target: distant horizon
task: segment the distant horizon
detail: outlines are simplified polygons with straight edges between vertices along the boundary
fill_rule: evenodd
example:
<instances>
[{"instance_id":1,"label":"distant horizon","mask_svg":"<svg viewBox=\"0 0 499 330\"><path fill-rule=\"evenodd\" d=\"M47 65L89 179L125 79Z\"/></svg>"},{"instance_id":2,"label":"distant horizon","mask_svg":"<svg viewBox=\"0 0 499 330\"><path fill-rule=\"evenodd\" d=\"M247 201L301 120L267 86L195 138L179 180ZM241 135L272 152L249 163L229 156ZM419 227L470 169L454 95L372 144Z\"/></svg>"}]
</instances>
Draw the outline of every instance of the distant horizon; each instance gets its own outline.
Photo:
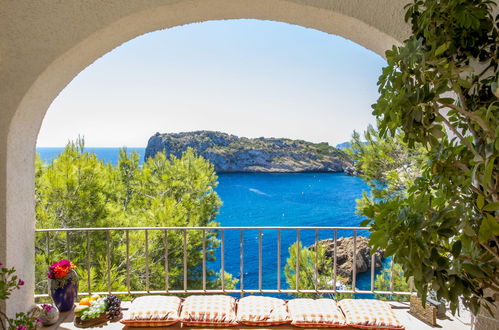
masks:
<instances>
[{"instance_id":1,"label":"distant horizon","mask_svg":"<svg viewBox=\"0 0 499 330\"><path fill-rule=\"evenodd\" d=\"M203 130L195 130L197 131L192 131L170 132L158 132L161 134L174 134L189 133L201 131L206 131L222 133L236 136L239 138L245 138L254 139L262 137L266 139L281 139L302 140L307 142L316 143L328 143L330 146L335 147L346 142L348 142L351 140L348 140L334 144L332 144L326 141L316 142L307 140L299 139L295 139L286 137L264 136L253 137L243 136L226 132L221 131ZM90 146L85 144L85 148L143 148L147 148L147 143L143 146L130 146L126 145L118 146ZM51 146L36 146L36 148L64 148L70 141L68 141L65 145ZM154 133L150 136L153 136L157 133ZM76 140L71 140L76 142Z\"/></svg>"}]
</instances>

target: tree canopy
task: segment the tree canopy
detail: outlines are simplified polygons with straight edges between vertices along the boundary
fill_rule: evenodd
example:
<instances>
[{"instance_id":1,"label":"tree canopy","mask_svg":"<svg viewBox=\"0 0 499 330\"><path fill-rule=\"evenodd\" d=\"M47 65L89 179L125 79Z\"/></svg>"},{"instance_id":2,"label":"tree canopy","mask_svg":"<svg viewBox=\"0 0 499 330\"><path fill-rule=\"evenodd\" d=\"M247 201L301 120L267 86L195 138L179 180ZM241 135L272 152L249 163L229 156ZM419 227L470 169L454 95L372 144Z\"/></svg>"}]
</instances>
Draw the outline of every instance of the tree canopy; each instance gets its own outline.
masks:
<instances>
[{"instance_id":1,"label":"tree canopy","mask_svg":"<svg viewBox=\"0 0 499 330\"><path fill-rule=\"evenodd\" d=\"M83 139L67 144L60 155L47 164L36 158L36 228L152 227L217 226L215 219L221 202L214 189L219 182L211 164L188 149L180 158L172 157L168 159L163 152L149 159L140 167L138 153L128 153L125 149L121 150L118 165L105 164L93 154L85 152ZM178 231L130 231L127 236L126 231L90 232L88 238L85 232L70 233L68 237L61 233L50 233L47 242L47 234L36 234L36 284L38 292L45 292L47 283L45 276L47 265L62 258L69 257L78 267L77 271L80 276L80 289L87 289L87 276L91 277L92 291L108 291L107 273L111 275L110 282L113 291L127 291L126 256L126 239L130 242L128 253L131 267L130 282L131 290L165 290L165 256L168 252L168 285L170 289L181 289L183 285L183 233ZM188 289L200 289L202 285L202 231L191 230L187 233ZM206 231L207 261L215 259L215 249L219 246L218 231ZM216 270L207 268L208 287L220 286L220 275ZM225 283L227 288L232 288L236 282L226 272ZM110 247L110 273L108 269L106 255L108 242ZM146 279L146 246L148 253L148 279ZM90 260L90 275L86 270ZM66 250L69 241L70 251Z\"/></svg>"},{"instance_id":2,"label":"tree canopy","mask_svg":"<svg viewBox=\"0 0 499 330\"><path fill-rule=\"evenodd\" d=\"M412 25L412 35L399 47L395 46L386 52L387 64L378 81L380 96L373 108L373 113L377 118L377 133L370 132L378 141L367 145L358 156L359 165L365 167L363 177L380 189L372 195L364 197L359 205L359 212L370 219L364 223L372 226L371 242L375 247L384 248L403 269L405 276L414 278L414 284L424 301L430 290L451 303L451 309L455 311L461 299L475 314L480 307L498 301L499 297L499 126L498 21L492 15L495 2L483 0L416 0L407 6L406 20ZM395 139L401 147L402 158L385 152L384 139L391 142ZM401 181L404 168L411 168L415 174ZM369 168L381 159L386 170Z\"/></svg>"}]
</instances>

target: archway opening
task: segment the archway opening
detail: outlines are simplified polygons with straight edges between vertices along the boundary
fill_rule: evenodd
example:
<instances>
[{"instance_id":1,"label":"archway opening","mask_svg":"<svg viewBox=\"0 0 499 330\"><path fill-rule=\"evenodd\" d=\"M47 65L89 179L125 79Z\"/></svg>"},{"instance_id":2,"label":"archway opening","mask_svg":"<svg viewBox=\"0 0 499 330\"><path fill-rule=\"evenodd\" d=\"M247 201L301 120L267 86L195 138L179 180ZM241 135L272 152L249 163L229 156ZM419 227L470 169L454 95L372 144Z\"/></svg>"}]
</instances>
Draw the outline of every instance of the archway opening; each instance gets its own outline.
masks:
<instances>
[{"instance_id":1,"label":"archway opening","mask_svg":"<svg viewBox=\"0 0 499 330\"><path fill-rule=\"evenodd\" d=\"M6 114L8 126L5 132L4 156L2 184L4 188L4 226L1 233L4 238L0 247L2 259L15 267L28 284L24 292L13 297L8 307L9 312L23 309L32 300L33 266L34 252L32 242L33 235L34 203L32 194L34 183L33 171L34 147L42 119L49 105L66 84L79 72L100 56L118 45L139 35L162 28L213 19L244 18L267 19L286 22L319 29L326 32L339 34L366 46L381 54L394 43L402 39L407 30L400 15L391 15L402 11L401 5L393 5L390 10L379 8L375 9L370 5L360 8L325 8L287 1L256 1L249 4L244 1L183 1L170 5L145 8L139 6L130 9L126 4L112 10L120 17L102 15L96 18L99 23L91 22L77 26L73 38L53 37L55 43L45 46L53 50L40 56L38 60L23 58L24 52L19 58L20 68L28 61L34 60L28 71L24 72L21 86L12 94L7 103ZM361 15L379 13L379 20L371 22ZM89 8L89 12L98 12L100 8ZM63 36L67 31L63 29L59 33ZM48 24L57 25L57 23L47 20ZM37 43L31 40L30 45ZM387 14L392 20L385 18Z\"/></svg>"},{"instance_id":2,"label":"archway opening","mask_svg":"<svg viewBox=\"0 0 499 330\"><path fill-rule=\"evenodd\" d=\"M354 214L355 202L365 188L359 178L325 174L332 172L341 172L345 169L334 146L349 140L354 130L361 131L374 122L369 110L377 95L376 81L384 62L379 56L345 39L318 31L282 23L252 20L206 22L152 33L129 42L103 57L79 74L52 103L39 136L38 146L53 147L37 149L45 163L63 150L64 143L80 135L85 136L87 151L94 152L106 162L127 166L124 162L118 161L118 146L140 147L140 164L144 155L152 157L165 137L151 137L155 131L169 133L168 153L180 158L185 147L173 145L192 143L195 151L214 163L220 185L216 189L224 205L216 218L210 219L222 226L328 226L357 227L362 220ZM37 294L42 295L47 292L44 269L51 263L64 257L81 264L81 287L90 292L101 292L108 288L118 292L162 289L165 281L159 276L146 282L133 276L144 268L145 260L135 263L138 253L145 250L143 234L135 235L127 248L127 255L132 261L132 275L119 260L125 260L125 251L116 245L125 243L124 233L113 230L108 233L66 232L41 232L37 237ZM179 215L171 210L167 217L155 213L153 221L140 218L129 205L137 202L135 194L154 195L152 190L138 192L139 186L129 187L127 201L115 202L121 197L115 196L99 202L76 189L53 193L74 183L61 184L53 178L82 159L77 153L67 152L56 164L37 166L37 228L138 227L206 226L205 219L195 222L186 213L184 222L174 221ZM274 256L264 255L262 261L272 269L259 276L253 271L245 275L245 287L250 288L261 282L262 288L273 289L278 272L284 289L286 280L284 269L277 269L277 263L284 265L289 256L288 250L295 240L294 232L282 231L282 252L278 262ZM89 177L103 176L103 180L129 175L118 170L110 174L105 169L85 174L85 167L95 168L101 166L92 159L73 168L83 175L72 178L78 187L96 186L105 191L105 186ZM227 267L220 266L221 250L214 247L209 250L217 258L206 266L229 271L231 279L238 271L239 254L228 253L238 244L238 232L226 231ZM262 247L266 249L273 248L277 239L275 230L263 231ZM168 286L172 289L182 290L183 275L181 268L176 276L169 276ZM248 232L246 236L246 263L257 258ZM148 273L163 273L163 265L152 257L148 261ZM301 241L308 246L314 243L314 231L301 232ZM150 213L150 207L165 208L169 201L161 200L140 207ZM112 259L96 262L96 258L106 258L106 248L99 241L114 247ZM369 287L369 276L359 277L358 288L365 289ZM331 232L317 231L317 239L332 239ZM258 175L226 175L227 172L267 173ZM149 231L151 250L154 241L159 241L155 231ZM272 153L274 148L282 149L269 159L259 160L263 155ZM237 144L238 150L222 149L226 143ZM112 184L115 190L136 178ZM170 272L175 273L174 264L182 264L169 259ZM182 238L174 239L171 233L169 245L181 242ZM268 173L308 173L300 175L277 175ZM339 233L338 238L352 234L352 230ZM187 276L190 283L196 282L195 274ZM112 278L105 278L110 268L113 272ZM189 268L199 267L189 259ZM314 155L295 160L308 152ZM227 151L233 154L219 161ZM207 280L216 281L216 275L210 275ZM106 209L125 209L117 213ZM174 200L179 210L181 201Z\"/></svg>"}]
</instances>

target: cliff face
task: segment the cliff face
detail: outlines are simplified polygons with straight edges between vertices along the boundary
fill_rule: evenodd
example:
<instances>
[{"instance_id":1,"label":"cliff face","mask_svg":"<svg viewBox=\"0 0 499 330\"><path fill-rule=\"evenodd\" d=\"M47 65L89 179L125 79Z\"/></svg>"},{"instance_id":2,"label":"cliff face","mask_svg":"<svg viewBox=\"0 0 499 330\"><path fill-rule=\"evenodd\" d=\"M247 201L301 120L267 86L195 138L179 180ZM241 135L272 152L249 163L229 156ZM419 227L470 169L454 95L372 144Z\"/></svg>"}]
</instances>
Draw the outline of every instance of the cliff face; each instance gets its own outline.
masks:
<instances>
[{"instance_id":1,"label":"cliff face","mask_svg":"<svg viewBox=\"0 0 499 330\"><path fill-rule=\"evenodd\" d=\"M354 241L353 237L345 237L337 239L337 274L342 277L347 279L347 284L350 284L352 280L353 266L353 250ZM357 236L356 241L356 272L359 273L365 272L371 269L371 248L368 244L370 239L361 236ZM327 239L318 242L319 246L326 248L326 256L332 263L334 259L334 239ZM374 254L375 269L381 268L384 255L384 250L377 250ZM308 248L311 250L315 251L315 243Z\"/></svg>"},{"instance_id":2,"label":"cliff face","mask_svg":"<svg viewBox=\"0 0 499 330\"><path fill-rule=\"evenodd\" d=\"M274 138L259 138L251 139L219 132L205 131L165 134L156 133L149 139L145 154L145 159L153 156L158 152L166 152L167 156L174 155L178 157L188 148L193 148L196 153L214 164L216 171L220 173L230 172L345 172L352 166L352 162L344 152L328 145L327 143L314 144L306 141Z\"/></svg>"}]
</instances>

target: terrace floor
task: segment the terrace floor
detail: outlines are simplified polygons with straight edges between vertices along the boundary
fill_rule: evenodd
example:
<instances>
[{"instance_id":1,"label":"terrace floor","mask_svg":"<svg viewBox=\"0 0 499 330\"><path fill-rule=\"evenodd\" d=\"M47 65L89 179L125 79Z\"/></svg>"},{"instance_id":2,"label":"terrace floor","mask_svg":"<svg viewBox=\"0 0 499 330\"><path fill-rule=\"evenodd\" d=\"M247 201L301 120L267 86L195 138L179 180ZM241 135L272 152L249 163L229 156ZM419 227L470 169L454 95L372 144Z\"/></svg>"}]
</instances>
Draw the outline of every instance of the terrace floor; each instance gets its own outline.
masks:
<instances>
[{"instance_id":1,"label":"terrace floor","mask_svg":"<svg viewBox=\"0 0 499 330\"><path fill-rule=\"evenodd\" d=\"M433 327L416 318L409 313L409 303L390 302L392 309L404 326L406 330L427 330L431 329L454 330L460 330L471 329L470 321L469 318L453 316L448 311L446 319L438 319L437 321L438 327ZM42 327L43 330L68 329L80 329L73 324L74 316L72 312L62 313L58 323L49 327ZM266 329L279 330L291 330L304 329L291 326L253 327L255 326L238 326L236 327L226 327L234 330L241 329L249 329L262 330ZM115 330L120 329L142 329L144 328L127 327L118 322L96 327L95 329ZM186 327L181 328L179 324L174 326L164 327L154 329L183 330L188 330L192 328ZM125 314L129 304L129 302L123 302L122 305ZM192 330L199 330L204 328L197 327ZM352 328L340 328L347 330Z\"/></svg>"}]
</instances>

